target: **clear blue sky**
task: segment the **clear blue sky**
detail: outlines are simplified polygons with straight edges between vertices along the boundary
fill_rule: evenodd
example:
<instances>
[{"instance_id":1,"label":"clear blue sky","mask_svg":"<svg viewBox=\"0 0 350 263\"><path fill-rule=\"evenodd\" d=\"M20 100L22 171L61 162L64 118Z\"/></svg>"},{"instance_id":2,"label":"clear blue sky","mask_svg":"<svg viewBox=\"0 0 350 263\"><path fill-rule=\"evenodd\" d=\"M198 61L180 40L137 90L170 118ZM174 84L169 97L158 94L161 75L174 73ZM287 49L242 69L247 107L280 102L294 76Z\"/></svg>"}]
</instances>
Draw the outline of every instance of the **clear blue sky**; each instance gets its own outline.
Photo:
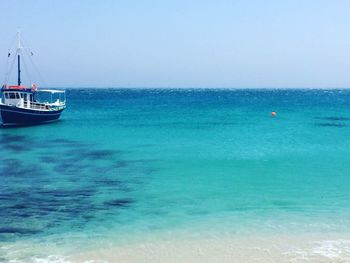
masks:
<instances>
[{"instance_id":1,"label":"clear blue sky","mask_svg":"<svg viewBox=\"0 0 350 263\"><path fill-rule=\"evenodd\" d=\"M26 44L35 53L33 58L47 86L56 87L100 86L105 87L298 87L350 87L350 1L346 0L230 0L168 0L94 0L55 0L0 0L0 33L0 74L4 76L7 49L20 26Z\"/></svg>"}]
</instances>

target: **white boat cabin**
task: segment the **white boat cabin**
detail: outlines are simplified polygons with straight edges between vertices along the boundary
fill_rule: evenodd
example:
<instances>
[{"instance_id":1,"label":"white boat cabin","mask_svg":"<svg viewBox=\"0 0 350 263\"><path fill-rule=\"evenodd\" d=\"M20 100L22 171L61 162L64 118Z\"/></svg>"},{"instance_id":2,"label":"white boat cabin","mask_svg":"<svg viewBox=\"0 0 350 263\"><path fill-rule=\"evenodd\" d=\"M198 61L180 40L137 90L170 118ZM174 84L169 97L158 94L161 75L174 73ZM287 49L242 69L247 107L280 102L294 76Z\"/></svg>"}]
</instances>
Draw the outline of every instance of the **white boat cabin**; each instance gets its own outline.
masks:
<instances>
[{"instance_id":1,"label":"white boat cabin","mask_svg":"<svg viewBox=\"0 0 350 263\"><path fill-rule=\"evenodd\" d=\"M9 91L4 91L6 92L3 92L2 101L2 103L6 105L10 105L25 108L30 108L30 103L27 102L33 102L34 98L33 99L33 94L30 92Z\"/></svg>"},{"instance_id":2,"label":"white boat cabin","mask_svg":"<svg viewBox=\"0 0 350 263\"><path fill-rule=\"evenodd\" d=\"M19 108L35 109L48 110L55 108L65 107L65 103L66 101L65 96L65 92L60 90L41 90L34 93L29 89L19 90L6 90L6 89L2 91L1 104L18 107ZM42 101L38 93L46 93L49 95L42 96L48 101Z\"/></svg>"}]
</instances>

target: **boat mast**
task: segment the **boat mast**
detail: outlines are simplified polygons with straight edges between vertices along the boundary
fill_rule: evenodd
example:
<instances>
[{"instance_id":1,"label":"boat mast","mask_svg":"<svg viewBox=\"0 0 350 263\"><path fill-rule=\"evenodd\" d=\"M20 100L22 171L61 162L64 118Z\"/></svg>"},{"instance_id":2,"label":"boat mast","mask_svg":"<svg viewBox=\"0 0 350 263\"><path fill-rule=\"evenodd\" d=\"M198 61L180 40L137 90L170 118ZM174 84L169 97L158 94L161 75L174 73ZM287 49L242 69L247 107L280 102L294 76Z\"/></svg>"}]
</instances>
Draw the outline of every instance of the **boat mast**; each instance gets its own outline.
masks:
<instances>
[{"instance_id":1,"label":"boat mast","mask_svg":"<svg viewBox=\"0 0 350 263\"><path fill-rule=\"evenodd\" d=\"M20 31L18 31L17 34L17 42L18 42L17 46L17 50L18 66L18 86L22 85L21 84L21 79L20 75L21 71L20 66L20 54L21 48L20 35Z\"/></svg>"}]
</instances>

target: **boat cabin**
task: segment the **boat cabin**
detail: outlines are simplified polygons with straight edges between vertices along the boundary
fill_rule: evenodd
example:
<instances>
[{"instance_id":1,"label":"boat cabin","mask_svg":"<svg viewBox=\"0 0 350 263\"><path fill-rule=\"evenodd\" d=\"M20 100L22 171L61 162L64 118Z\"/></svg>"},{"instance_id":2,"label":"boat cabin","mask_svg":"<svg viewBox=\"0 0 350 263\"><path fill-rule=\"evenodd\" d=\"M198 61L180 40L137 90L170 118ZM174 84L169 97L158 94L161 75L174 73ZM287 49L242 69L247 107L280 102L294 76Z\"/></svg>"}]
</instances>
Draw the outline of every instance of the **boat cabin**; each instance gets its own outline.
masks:
<instances>
[{"instance_id":1,"label":"boat cabin","mask_svg":"<svg viewBox=\"0 0 350 263\"><path fill-rule=\"evenodd\" d=\"M65 92L60 90L40 90L33 91L33 89L27 88L23 86L19 87L14 88L10 87L2 89L1 103L6 105L20 107L18 108L37 109L48 110L57 107L61 107L65 106ZM40 96L45 93L47 95ZM42 100L44 97L45 101Z\"/></svg>"},{"instance_id":2,"label":"boat cabin","mask_svg":"<svg viewBox=\"0 0 350 263\"><path fill-rule=\"evenodd\" d=\"M12 90L8 89L10 90L3 91L2 100L3 104L7 105L11 105L25 108L29 108L30 106L30 102L32 102L34 101L33 94L31 91L26 92L24 91Z\"/></svg>"}]
</instances>

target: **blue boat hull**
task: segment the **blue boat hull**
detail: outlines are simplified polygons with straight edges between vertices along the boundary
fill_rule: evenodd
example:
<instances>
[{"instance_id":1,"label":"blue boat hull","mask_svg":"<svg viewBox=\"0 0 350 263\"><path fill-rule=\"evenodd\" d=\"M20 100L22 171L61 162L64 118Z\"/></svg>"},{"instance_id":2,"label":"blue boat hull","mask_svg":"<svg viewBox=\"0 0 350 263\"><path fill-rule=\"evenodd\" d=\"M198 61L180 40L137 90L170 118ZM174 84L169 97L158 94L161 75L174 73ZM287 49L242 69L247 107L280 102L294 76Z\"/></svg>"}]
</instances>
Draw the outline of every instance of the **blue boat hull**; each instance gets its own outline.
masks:
<instances>
[{"instance_id":1,"label":"blue boat hull","mask_svg":"<svg viewBox=\"0 0 350 263\"><path fill-rule=\"evenodd\" d=\"M58 120L61 114L64 109L48 111L37 110L29 109L25 109L12 106L4 105L0 105L1 121L3 125L30 125L43 123L50 122Z\"/></svg>"}]
</instances>

